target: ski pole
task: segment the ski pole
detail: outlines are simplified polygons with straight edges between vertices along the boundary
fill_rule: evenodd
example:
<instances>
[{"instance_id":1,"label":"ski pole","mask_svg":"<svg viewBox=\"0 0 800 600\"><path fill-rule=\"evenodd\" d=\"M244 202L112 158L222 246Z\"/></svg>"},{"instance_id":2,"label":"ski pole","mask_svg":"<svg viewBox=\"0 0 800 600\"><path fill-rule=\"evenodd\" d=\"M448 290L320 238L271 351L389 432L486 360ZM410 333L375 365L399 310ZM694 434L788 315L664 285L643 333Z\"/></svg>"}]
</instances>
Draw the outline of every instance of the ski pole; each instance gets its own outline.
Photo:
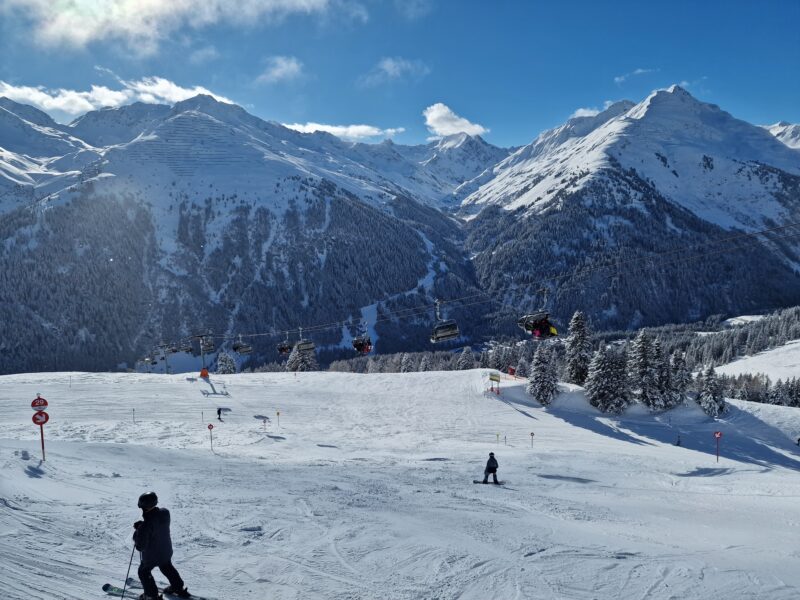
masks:
<instances>
[{"instance_id":1,"label":"ski pole","mask_svg":"<svg viewBox=\"0 0 800 600\"><path fill-rule=\"evenodd\" d=\"M124 598L125 596L126 589L133 558L135 551L135 542L133 547L125 580L122 593L121 598Z\"/></svg>"}]
</instances>

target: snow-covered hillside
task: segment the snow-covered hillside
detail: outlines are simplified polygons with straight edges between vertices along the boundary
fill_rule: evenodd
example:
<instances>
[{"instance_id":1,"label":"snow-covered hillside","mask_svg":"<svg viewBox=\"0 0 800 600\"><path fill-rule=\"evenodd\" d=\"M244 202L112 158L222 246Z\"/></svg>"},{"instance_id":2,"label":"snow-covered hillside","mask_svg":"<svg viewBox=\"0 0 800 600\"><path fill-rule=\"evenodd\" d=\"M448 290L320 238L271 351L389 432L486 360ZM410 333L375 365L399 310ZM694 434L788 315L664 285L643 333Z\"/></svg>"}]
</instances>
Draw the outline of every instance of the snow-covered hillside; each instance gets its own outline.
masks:
<instances>
[{"instance_id":1,"label":"snow-covered hillside","mask_svg":"<svg viewBox=\"0 0 800 600\"><path fill-rule=\"evenodd\" d=\"M785 381L788 379L800 377L800 340L789 343L774 349L765 351L752 356L743 357L716 369L718 373L730 375L749 374L757 374L761 373L767 375L773 383L779 380Z\"/></svg>"},{"instance_id":2,"label":"snow-covered hillside","mask_svg":"<svg viewBox=\"0 0 800 600\"><path fill-rule=\"evenodd\" d=\"M5 417L0 446L0 588L4 600L100 598L103 582L122 583L131 551L131 524L139 518L135 498L152 488L171 511L176 563L192 592L220 599L522 599L747 598L794 599L800 588L796 552L800 457L792 441L800 431L800 410L733 402L730 414L715 423L689 407L658 417L633 414L621 419L602 416L588 408L579 390L569 387L547 411L527 400L520 383L502 382L502 396L488 395L487 371L363 376L328 373L241 375L213 378L214 387L230 396L204 396L210 384L177 376L68 373L15 375L0 378L0 394ZM38 392L50 401L46 462L41 462L38 435L27 406ZM489 451L496 452L504 487L476 485ZM715 462L712 431L723 431L721 461ZM213 452L209 443L208 422L215 424ZM224 422L215 421L216 407L225 407Z\"/></svg>"}]
</instances>

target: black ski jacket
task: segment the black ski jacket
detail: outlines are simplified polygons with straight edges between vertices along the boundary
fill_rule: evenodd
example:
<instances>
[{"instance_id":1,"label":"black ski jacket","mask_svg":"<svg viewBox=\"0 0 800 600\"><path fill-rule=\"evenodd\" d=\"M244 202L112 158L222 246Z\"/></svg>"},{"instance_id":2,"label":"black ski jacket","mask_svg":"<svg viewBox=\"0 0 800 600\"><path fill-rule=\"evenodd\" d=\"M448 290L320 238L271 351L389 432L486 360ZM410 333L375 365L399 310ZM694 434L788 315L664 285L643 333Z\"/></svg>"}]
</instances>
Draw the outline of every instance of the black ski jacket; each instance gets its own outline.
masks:
<instances>
[{"instance_id":1,"label":"black ski jacket","mask_svg":"<svg viewBox=\"0 0 800 600\"><path fill-rule=\"evenodd\" d=\"M144 513L142 522L134 532L133 537L136 549L141 551L141 564L146 565L158 566L171 561L173 551L170 534L170 512L166 509L157 507Z\"/></svg>"},{"instance_id":2,"label":"black ski jacket","mask_svg":"<svg viewBox=\"0 0 800 600\"><path fill-rule=\"evenodd\" d=\"M487 462L485 470L485 472L489 473L494 472L498 469L499 466L497 461L494 457L490 457Z\"/></svg>"}]
</instances>

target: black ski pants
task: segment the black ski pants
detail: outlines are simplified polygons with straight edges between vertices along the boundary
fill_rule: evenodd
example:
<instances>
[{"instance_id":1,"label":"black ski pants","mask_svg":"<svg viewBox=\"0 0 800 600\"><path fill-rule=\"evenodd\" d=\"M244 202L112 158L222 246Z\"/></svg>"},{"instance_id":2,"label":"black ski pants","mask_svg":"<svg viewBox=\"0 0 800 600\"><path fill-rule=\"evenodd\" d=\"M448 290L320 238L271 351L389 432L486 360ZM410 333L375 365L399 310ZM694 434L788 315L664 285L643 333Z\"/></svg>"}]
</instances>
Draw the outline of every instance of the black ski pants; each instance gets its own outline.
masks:
<instances>
[{"instance_id":1,"label":"black ski pants","mask_svg":"<svg viewBox=\"0 0 800 600\"><path fill-rule=\"evenodd\" d=\"M170 560L165 563L157 565L142 563L138 569L138 574L145 594L154 598L158 598L159 592L155 581L152 574L152 570L157 567L168 580L172 588L176 590L182 590L185 586L183 581L175 567L172 564Z\"/></svg>"},{"instance_id":2,"label":"black ski pants","mask_svg":"<svg viewBox=\"0 0 800 600\"><path fill-rule=\"evenodd\" d=\"M495 468L490 470L486 470L484 473L484 478L483 483L488 483L488 479L490 473L491 474L493 478L493 483L497 484L499 482L498 481Z\"/></svg>"}]
</instances>

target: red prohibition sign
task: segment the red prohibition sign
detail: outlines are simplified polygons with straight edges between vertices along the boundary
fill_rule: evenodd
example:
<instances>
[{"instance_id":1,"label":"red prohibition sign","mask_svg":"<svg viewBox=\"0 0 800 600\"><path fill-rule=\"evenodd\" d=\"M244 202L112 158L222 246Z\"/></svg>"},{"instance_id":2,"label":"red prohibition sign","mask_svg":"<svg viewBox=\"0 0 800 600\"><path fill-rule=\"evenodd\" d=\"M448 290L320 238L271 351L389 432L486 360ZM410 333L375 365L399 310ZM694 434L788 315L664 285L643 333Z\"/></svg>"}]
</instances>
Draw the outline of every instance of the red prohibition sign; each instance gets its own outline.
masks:
<instances>
[{"instance_id":1,"label":"red prohibition sign","mask_svg":"<svg viewBox=\"0 0 800 600\"><path fill-rule=\"evenodd\" d=\"M48 403L46 399L39 396L31 402L31 406L34 411L42 411L48 407Z\"/></svg>"},{"instance_id":2,"label":"red prohibition sign","mask_svg":"<svg viewBox=\"0 0 800 600\"><path fill-rule=\"evenodd\" d=\"M41 426L45 424L49 421L49 414L43 411L39 411L33 414L32 420L35 425Z\"/></svg>"},{"instance_id":3,"label":"red prohibition sign","mask_svg":"<svg viewBox=\"0 0 800 600\"><path fill-rule=\"evenodd\" d=\"M208 424L208 429L211 430L215 427L214 426L213 424Z\"/></svg>"},{"instance_id":4,"label":"red prohibition sign","mask_svg":"<svg viewBox=\"0 0 800 600\"><path fill-rule=\"evenodd\" d=\"M718 431L714 432L714 436L716 439L720 439L722 437L722 433L723 432Z\"/></svg>"}]
</instances>

